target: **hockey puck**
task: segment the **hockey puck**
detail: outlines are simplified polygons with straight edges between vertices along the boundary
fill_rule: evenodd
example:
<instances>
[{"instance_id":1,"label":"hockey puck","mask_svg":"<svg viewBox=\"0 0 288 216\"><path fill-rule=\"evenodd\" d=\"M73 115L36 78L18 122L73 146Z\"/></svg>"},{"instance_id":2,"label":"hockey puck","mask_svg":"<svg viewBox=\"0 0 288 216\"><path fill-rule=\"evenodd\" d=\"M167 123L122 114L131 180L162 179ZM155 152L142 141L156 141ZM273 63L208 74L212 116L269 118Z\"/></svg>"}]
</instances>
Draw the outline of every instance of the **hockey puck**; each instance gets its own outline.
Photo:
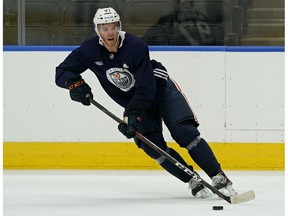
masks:
<instances>
[{"instance_id":1,"label":"hockey puck","mask_svg":"<svg viewBox=\"0 0 288 216\"><path fill-rule=\"evenodd\" d=\"M223 210L223 206L213 206L213 210Z\"/></svg>"}]
</instances>

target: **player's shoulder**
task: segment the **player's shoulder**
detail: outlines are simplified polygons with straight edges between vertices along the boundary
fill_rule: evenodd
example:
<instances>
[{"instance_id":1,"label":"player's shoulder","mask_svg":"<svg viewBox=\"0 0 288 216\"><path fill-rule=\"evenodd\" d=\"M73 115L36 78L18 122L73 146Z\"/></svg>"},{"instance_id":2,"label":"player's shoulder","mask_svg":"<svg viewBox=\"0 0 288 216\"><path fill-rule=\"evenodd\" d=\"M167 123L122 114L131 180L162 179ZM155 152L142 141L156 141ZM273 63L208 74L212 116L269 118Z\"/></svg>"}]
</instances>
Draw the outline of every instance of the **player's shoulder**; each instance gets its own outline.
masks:
<instances>
[{"instance_id":1,"label":"player's shoulder","mask_svg":"<svg viewBox=\"0 0 288 216\"><path fill-rule=\"evenodd\" d=\"M81 43L80 47L86 49L84 48L95 47L98 43L99 45L99 38L96 34L95 36L91 36L93 37L88 38Z\"/></svg>"},{"instance_id":2,"label":"player's shoulder","mask_svg":"<svg viewBox=\"0 0 288 216\"><path fill-rule=\"evenodd\" d=\"M125 35L124 45L125 44L127 44L129 46L133 46L135 50L136 49L148 49L148 46L141 38L137 37L136 36L126 32Z\"/></svg>"},{"instance_id":3,"label":"player's shoulder","mask_svg":"<svg viewBox=\"0 0 288 216\"><path fill-rule=\"evenodd\" d=\"M100 50L99 37L96 35L89 38L82 42L79 49L82 56L90 59L98 55L100 55Z\"/></svg>"}]
</instances>

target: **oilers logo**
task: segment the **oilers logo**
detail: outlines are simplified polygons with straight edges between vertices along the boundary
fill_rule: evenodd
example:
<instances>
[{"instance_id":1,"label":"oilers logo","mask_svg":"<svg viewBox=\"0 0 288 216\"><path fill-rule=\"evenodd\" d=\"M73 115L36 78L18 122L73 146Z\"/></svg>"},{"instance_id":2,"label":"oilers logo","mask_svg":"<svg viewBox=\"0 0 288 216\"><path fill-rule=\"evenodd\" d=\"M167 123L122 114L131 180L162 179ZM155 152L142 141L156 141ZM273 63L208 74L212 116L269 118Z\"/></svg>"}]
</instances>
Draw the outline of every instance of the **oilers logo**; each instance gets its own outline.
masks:
<instances>
[{"instance_id":1,"label":"oilers logo","mask_svg":"<svg viewBox=\"0 0 288 216\"><path fill-rule=\"evenodd\" d=\"M130 89L134 87L135 83L135 81L134 77L127 69L123 68L110 68L110 69L106 71L106 74L107 78L110 82L121 90L125 92L129 91Z\"/></svg>"}]
</instances>

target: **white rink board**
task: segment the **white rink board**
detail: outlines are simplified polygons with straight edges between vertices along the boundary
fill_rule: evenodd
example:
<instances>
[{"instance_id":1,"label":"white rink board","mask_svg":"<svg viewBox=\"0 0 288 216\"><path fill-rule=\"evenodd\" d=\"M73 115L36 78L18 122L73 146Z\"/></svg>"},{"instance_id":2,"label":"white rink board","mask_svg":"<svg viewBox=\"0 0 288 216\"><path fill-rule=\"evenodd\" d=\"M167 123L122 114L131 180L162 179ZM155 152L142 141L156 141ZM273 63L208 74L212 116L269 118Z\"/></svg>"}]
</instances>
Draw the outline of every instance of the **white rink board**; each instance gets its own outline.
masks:
<instances>
[{"instance_id":1,"label":"white rink board","mask_svg":"<svg viewBox=\"0 0 288 216\"><path fill-rule=\"evenodd\" d=\"M151 58L155 58L164 64L172 77L180 84L200 122L200 131L207 141L212 142L284 142L284 52L204 52L199 51L195 52L151 52ZM106 142L128 141L117 131L117 124L107 116L93 106L87 107L70 100L68 91L61 89L54 84L55 68L70 52L55 52L43 51L41 52L3 52L3 59L4 66L3 85L4 89L3 100L3 134L4 142L55 141L80 141ZM92 88L96 100L120 117L122 116L122 108L117 105L103 92L95 76L88 71L82 75ZM165 129L167 141L172 140Z\"/></svg>"},{"instance_id":2,"label":"white rink board","mask_svg":"<svg viewBox=\"0 0 288 216\"><path fill-rule=\"evenodd\" d=\"M234 140L244 141L248 139L254 142L273 142L275 136L278 142L284 142L284 114L285 110L284 99L284 87L285 83L284 76L284 58L283 53L268 53L262 52L257 54L253 53L232 53L226 57L227 66L226 75L226 92L227 96L226 103L227 135L227 141Z\"/></svg>"}]
</instances>

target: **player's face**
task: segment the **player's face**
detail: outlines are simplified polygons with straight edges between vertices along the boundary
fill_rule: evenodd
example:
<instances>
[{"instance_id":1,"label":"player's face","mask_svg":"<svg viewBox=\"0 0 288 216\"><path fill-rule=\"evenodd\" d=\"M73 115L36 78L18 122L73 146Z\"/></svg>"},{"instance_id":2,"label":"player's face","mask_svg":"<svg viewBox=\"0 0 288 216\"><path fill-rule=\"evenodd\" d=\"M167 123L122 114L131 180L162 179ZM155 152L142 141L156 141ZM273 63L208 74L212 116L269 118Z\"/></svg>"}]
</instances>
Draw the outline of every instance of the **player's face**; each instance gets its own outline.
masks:
<instances>
[{"instance_id":1,"label":"player's face","mask_svg":"<svg viewBox=\"0 0 288 216\"><path fill-rule=\"evenodd\" d=\"M99 28L98 30L101 37L104 41L104 42L107 46L112 47L116 45L119 31L119 27L117 21L116 23L100 24Z\"/></svg>"}]
</instances>

